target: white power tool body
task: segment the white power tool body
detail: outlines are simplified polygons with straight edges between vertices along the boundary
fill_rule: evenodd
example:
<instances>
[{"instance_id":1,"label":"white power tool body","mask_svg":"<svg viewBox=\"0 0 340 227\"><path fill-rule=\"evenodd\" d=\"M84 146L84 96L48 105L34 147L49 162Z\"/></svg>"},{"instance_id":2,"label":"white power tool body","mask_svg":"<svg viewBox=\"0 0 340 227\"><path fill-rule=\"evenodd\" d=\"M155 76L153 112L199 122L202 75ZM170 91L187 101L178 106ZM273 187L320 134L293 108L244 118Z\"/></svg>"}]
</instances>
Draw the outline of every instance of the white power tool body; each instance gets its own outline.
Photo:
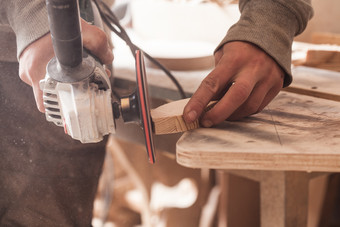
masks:
<instances>
[{"instance_id":1,"label":"white power tool body","mask_svg":"<svg viewBox=\"0 0 340 227\"><path fill-rule=\"evenodd\" d=\"M47 65L45 79L39 82L43 93L46 119L64 128L66 134L83 143L92 143L101 141L106 134L115 133L115 120L121 116L125 123L132 122L138 124L143 129L149 162L155 163L151 120L143 54L140 50L135 50L136 68L136 91L128 96L119 99L113 97L110 79L101 63L87 51L83 50L79 16L81 14L84 19L91 22L96 25L95 22L101 22L99 14L95 7L90 0L56 0L46 0L50 28L55 56Z\"/></svg>"},{"instance_id":2,"label":"white power tool body","mask_svg":"<svg viewBox=\"0 0 340 227\"><path fill-rule=\"evenodd\" d=\"M45 79L40 82L40 85L43 91L43 96L45 109L46 119L54 123L59 126L63 126L66 133L83 143L92 143L101 141L106 134L115 133L115 124L113 118L111 85L108 77L102 66L98 64L94 67L93 72L90 73L90 76L78 82L69 82L69 83L57 81L50 76L53 72L53 66L57 65L55 64L56 59L54 58L49 65ZM87 58L92 58L89 54Z\"/></svg>"}]
</instances>

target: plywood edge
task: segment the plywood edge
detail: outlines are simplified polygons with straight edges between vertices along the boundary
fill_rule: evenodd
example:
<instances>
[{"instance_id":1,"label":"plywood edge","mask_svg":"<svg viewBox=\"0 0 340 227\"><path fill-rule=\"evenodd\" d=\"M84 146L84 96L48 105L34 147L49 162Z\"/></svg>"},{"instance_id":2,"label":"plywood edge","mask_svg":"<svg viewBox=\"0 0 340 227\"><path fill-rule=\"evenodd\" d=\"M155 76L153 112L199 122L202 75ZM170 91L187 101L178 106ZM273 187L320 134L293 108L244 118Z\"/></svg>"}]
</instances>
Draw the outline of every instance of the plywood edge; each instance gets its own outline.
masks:
<instances>
[{"instance_id":1,"label":"plywood edge","mask_svg":"<svg viewBox=\"0 0 340 227\"><path fill-rule=\"evenodd\" d=\"M320 162L320 158L318 155L310 154L309 155L303 154L293 154L291 153L283 154L279 152L276 153L274 148L272 153L270 153L270 160L261 153L251 152L238 153L224 152L202 152L198 150L195 151L183 150L177 144L176 149L176 160L178 164L190 168L198 168L227 169L242 170L246 169L257 170L266 170L270 171L274 170L283 171L295 171L318 172L340 172L340 156L329 154L322 155L322 162Z\"/></svg>"}]
</instances>

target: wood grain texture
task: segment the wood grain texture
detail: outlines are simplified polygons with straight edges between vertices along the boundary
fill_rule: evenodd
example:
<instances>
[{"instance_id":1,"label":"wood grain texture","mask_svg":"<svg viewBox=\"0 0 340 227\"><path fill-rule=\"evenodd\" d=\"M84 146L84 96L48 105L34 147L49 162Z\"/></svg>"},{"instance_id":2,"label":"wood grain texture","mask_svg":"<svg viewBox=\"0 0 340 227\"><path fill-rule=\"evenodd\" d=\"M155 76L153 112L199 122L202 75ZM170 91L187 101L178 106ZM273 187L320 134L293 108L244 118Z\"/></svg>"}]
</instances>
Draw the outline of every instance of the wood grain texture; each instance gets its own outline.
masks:
<instances>
[{"instance_id":1,"label":"wood grain texture","mask_svg":"<svg viewBox=\"0 0 340 227\"><path fill-rule=\"evenodd\" d=\"M182 132L198 128L199 124L198 120L190 124L186 123L183 118L183 110L189 99L182 99L182 100L171 102L151 110L151 114L154 130L155 135L168 134Z\"/></svg>"},{"instance_id":2,"label":"wood grain texture","mask_svg":"<svg viewBox=\"0 0 340 227\"><path fill-rule=\"evenodd\" d=\"M153 130L156 135L169 134L183 132L198 128L200 127L199 120L197 120L189 124L184 121L183 116L183 112L184 108L188 102L190 98L184 99L171 102L151 110L151 116L153 124ZM205 110L206 111L210 110L215 103L215 102L210 102Z\"/></svg>"},{"instance_id":3,"label":"wood grain texture","mask_svg":"<svg viewBox=\"0 0 340 227\"><path fill-rule=\"evenodd\" d=\"M176 145L177 155L177 162L185 166L195 168L232 169L277 170L316 171L340 171L340 103L321 99L283 92L272 101L265 110L258 114L238 122L224 122L214 128L203 128L184 133Z\"/></svg>"}]
</instances>

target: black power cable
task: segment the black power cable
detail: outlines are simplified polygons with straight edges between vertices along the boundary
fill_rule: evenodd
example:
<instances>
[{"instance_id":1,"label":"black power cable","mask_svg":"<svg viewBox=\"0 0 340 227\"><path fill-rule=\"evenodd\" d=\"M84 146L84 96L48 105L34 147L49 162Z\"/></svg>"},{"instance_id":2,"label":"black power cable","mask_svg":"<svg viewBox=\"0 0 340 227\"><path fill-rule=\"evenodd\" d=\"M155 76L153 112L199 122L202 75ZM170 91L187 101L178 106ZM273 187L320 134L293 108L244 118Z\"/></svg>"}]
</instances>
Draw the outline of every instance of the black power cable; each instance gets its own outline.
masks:
<instances>
[{"instance_id":1,"label":"black power cable","mask_svg":"<svg viewBox=\"0 0 340 227\"><path fill-rule=\"evenodd\" d=\"M165 67L158 61L152 57L147 53L133 43L124 28L120 25L119 21L112 11L104 2L100 1L100 5L98 1L99 0L93 0L96 5L99 11L101 18L111 31L112 31L119 37L126 42L126 43L129 47L131 51L133 56L135 57L135 52L137 49L142 50L144 54L146 58L147 58L154 64L162 70L171 80L175 85L176 86L181 97L182 98L186 98L185 92L177 80L167 68Z\"/></svg>"}]
</instances>

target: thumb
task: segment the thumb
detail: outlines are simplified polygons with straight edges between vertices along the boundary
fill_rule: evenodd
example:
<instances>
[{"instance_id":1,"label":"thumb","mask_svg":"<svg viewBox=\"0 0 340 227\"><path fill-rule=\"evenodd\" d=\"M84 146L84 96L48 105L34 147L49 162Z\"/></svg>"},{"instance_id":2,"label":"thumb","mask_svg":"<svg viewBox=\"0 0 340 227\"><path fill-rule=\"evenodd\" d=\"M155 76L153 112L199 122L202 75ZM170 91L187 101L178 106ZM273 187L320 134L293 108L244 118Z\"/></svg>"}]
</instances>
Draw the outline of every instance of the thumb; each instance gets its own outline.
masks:
<instances>
[{"instance_id":1,"label":"thumb","mask_svg":"<svg viewBox=\"0 0 340 227\"><path fill-rule=\"evenodd\" d=\"M96 26L87 23L85 20L81 19L82 33L83 43L85 48L89 50L92 54L99 58L104 64L111 64L113 60L113 54L111 49L109 45L108 39L104 31L99 28Z\"/></svg>"}]
</instances>

